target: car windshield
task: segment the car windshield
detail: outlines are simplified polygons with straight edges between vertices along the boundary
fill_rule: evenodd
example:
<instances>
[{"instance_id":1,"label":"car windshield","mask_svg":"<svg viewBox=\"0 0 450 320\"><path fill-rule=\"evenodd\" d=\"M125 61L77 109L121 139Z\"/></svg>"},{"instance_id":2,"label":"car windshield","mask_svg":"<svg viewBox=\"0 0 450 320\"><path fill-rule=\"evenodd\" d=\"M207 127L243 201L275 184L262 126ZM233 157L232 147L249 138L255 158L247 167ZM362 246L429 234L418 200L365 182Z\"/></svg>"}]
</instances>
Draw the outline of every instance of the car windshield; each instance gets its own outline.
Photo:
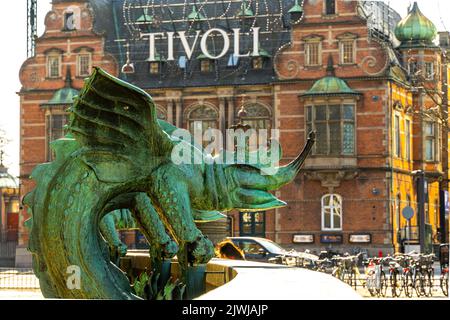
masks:
<instances>
[{"instance_id":1,"label":"car windshield","mask_svg":"<svg viewBox=\"0 0 450 320\"><path fill-rule=\"evenodd\" d=\"M270 240L260 240L260 243L271 253L279 254L287 252L286 251L286 250L276 243Z\"/></svg>"}]
</instances>

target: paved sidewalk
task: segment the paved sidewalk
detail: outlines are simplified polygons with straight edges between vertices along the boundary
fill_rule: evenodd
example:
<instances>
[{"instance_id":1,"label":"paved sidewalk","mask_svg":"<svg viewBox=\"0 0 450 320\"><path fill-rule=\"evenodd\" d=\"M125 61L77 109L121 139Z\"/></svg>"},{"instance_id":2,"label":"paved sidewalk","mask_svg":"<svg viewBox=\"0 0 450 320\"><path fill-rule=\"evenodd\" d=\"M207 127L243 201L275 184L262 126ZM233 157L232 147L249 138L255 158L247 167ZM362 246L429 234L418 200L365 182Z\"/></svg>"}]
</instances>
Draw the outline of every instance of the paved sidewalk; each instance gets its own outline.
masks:
<instances>
[{"instance_id":1,"label":"paved sidewalk","mask_svg":"<svg viewBox=\"0 0 450 320\"><path fill-rule=\"evenodd\" d=\"M0 290L0 300L43 300L44 298L42 295L40 290Z\"/></svg>"}]
</instances>

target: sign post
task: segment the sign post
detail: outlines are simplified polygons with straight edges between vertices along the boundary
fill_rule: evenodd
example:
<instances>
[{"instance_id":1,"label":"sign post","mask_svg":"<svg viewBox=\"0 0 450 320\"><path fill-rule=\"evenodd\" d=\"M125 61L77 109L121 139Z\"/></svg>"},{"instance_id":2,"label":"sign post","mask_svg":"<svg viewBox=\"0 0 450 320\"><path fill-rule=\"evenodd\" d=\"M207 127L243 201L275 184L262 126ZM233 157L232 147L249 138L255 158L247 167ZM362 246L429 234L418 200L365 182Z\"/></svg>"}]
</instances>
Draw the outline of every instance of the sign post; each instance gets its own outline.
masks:
<instances>
[{"instance_id":1,"label":"sign post","mask_svg":"<svg viewBox=\"0 0 450 320\"><path fill-rule=\"evenodd\" d=\"M403 217L407 220L406 238L409 244L410 238L410 222L411 220L414 216L414 210L412 207L408 206L402 210L402 213Z\"/></svg>"}]
</instances>

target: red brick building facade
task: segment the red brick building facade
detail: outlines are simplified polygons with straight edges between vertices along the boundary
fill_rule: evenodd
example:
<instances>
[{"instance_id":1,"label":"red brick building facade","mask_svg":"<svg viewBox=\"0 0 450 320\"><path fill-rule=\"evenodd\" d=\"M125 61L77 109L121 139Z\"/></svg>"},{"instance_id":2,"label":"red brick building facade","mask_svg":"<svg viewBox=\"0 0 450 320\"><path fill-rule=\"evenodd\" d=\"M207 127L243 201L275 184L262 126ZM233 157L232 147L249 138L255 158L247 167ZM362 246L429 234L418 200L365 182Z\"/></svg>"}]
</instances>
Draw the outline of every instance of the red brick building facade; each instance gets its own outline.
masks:
<instances>
[{"instance_id":1,"label":"red brick building facade","mask_svg":"<svg viewBox=\"0 0 450 320\"><path fill-rule=\"evenodd\" d=\"M269 52L240 61L240 66L231 59L224 62L228 73L235 66L238 70L247 62L246 72L233 82L213 80L199 81L220 73L220 63L198 57L199 64L189 63L191 80L187 74L187 67L179 59L174 66L165 60L149 61L133 55L132 38L122 34L119 28L109 27L105 19L128 27L134 18L137 29L147 22L146 18L159 16L150 7L144 12L144 21L124 4L122 13L115 10L116 6L93 1L53 1L53 8L45 18L46 32L36 42L36 56L27 60L21 68L21 196L34 187L28 176L36 165L51 160L48 143L62 135L65 110L94 65L147 90L154 98L161 118L180 127L191 129L195 121L203 121L203 126L225 130L237 122L238 111L243 107L247 110L246 122L258 129L279 129L284 163L295 157L304 145L309 130L318 132L318 142L303 171L292 184L277 192L277 196L289 204L284 208L255 214L230 212L232 235L262 236L272 239L286 247L302 249L347 251L356 247L366 249L372 254L403 249L406 224L400 210L410 205L417 214L409 226L418 227L421 220L416 216L425 215L432 243L438 243L446 225L444 195L448 178L448 155L443 147L444 126L435 126L427 137L423 118L413 111L432 106L429 98L416 93L410 79L408 57L413 56L419 68L429 69L432 62L435 77L430 86L442 85L449 72L448 61L443 59L445 43L438 47L429 41L418 45L399 42L394 35L394 30L401 17L381 4L374 5L376 9L391 16L382 27L367 16L369 8L358 1L305 0L301 6L296 6L297 1L283 1L284 8L275 9L281 21L291 21L280 33L287 41L277 46L269 43L269 35L262 33L261 47ZM417 170L424 170L428 188L426 207L420 209L417 197ZM22 246L27 244L27 231L23 223L29 216L25 208L20 215L20 237ZM255 2L241 1L257 16ZM179 75L179 82L167 78L170 74ZM196 8L206 16L207 9ZM165 17L158 17L162 25ZM441 40L449 35L442 33Z\"/></svg>"}]
</instances>

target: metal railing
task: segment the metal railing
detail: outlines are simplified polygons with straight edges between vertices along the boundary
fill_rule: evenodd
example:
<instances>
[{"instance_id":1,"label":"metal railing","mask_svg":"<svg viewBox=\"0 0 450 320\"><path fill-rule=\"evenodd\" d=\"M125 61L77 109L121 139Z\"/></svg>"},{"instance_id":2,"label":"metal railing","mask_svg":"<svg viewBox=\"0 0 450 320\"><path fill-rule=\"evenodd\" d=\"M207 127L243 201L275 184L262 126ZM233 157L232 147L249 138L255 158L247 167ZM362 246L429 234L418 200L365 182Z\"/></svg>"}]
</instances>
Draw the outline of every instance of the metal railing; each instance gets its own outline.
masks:
<instances>
[{"instance_id":1,"label":"metal railing","mask_svg":"<svg viewBox=\"0 0 450 320\"><path fill-rule=\"evenodd\" d=\"M19 290L28 289L40 289L38 278L34 274L32 269L18 268L0 268L0 290L7 289L15 289Z\"/></svg>"}]
</instances>

